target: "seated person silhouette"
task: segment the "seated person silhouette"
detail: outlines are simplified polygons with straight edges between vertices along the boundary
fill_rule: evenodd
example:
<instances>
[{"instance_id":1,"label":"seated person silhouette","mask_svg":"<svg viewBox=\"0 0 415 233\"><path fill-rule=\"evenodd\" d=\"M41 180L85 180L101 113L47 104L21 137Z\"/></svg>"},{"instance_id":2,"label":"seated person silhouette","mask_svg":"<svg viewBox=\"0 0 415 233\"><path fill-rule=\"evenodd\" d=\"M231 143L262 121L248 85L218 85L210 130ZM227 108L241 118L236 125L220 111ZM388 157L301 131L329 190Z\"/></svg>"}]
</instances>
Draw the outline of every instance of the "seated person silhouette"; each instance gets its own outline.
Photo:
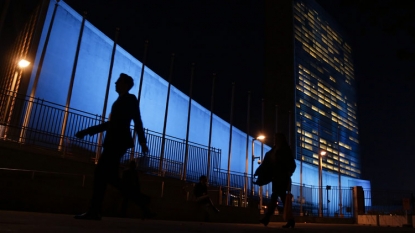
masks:
<instances>
[{"instance_id":1,"label":"seated person silhouette","mask_svg":"<svg viewBox=\"0 0 415 233\"><path fill-rule=\"evenodd\" d=\"M194 188L194 194L197 203L203 206L211 209L216 213L220 212L220 210L215 207L207 192L207 177L203 175L199 177L199 183L196 184ZM206 210L205 213L205 221L209 221L209 214Z\"/></svg>"}]
</instances>

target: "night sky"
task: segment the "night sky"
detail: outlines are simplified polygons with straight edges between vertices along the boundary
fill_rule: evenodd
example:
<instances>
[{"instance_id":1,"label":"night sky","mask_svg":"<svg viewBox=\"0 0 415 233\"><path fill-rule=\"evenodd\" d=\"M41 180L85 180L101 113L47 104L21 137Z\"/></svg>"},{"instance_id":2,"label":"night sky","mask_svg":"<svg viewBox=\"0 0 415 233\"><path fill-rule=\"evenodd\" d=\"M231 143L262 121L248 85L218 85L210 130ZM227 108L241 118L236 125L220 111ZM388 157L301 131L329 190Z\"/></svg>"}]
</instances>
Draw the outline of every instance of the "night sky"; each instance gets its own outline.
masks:
<instances>
[{"instance_id":1,"label":"night sky","mask_svg":"<svg viewBox=\"0 0 415 233\"><path fill-rule=\"evenodd\" d=\"M209 110L213 72L217 74L214 112L226 121L230 121L231 83L235 82L235 101L234 126L246 132L247 92L252 90L251 109L251 126L250 135L255 135L261 130L261 87L264 74L264 29L263 0L241 1L212 0L208 1L116 0L65 0L68 4L80 13L88 11L87 19L110 38L114 36L116 27L120 27L119 45L138 59L142 60L145 40L149 41L147 60L147 66L164 78L168 78L171 53L176 54L172 84L188 95L191 67L191 63L196 62L193 98ZM354 58L358 97L358 116L362 163L362 178L371 180L373 189L415 190L415 158L412 148L415 137L415 94L414 90L415 74L415 1L395 0L317 0L319 4L331 15L350 36Z\"/></svg>"}]
</instances>

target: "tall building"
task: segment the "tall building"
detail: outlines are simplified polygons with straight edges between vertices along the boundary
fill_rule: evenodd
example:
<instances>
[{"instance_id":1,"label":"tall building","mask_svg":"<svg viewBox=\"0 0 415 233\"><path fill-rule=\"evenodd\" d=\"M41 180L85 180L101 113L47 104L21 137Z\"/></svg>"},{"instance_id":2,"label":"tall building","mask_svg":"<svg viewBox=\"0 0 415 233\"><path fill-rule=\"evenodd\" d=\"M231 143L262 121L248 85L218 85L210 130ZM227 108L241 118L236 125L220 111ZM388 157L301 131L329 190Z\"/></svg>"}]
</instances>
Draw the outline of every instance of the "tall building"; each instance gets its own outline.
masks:
<instances>
[{"instance_id":1,"label":"tall building","mask_svg":"<svg viewBox=\"0 0 415 233\"><path fill-rule=\"evenodd\" d=\"M359 151L359 137L357 115L356 85L350 40L335 21L313 0L302 0L278 1L266 0L265 7L266 11L265 82L264 91L266 102L266 112L265 121L267 125L275 125L275 131L283 132L288 135L291 146L295 149L296 159L305 163L319 165L320 154L323 150L327 155L321 156L323 170L339 174L339 168L342 175L360 178L361 172L361 167ZM274 129L268 129L267 135L272 135Z\"/></svg>"}]
</instances>

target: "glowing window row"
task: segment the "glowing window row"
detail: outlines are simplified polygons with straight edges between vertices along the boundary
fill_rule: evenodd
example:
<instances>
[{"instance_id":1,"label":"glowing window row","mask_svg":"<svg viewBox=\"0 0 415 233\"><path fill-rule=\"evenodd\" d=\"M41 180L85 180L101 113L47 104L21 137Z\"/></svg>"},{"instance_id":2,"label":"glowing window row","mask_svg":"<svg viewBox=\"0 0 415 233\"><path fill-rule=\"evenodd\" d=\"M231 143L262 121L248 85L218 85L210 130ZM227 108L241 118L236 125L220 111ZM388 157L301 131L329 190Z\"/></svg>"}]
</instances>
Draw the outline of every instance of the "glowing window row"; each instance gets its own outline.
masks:
<instances>
[{"instance_id":1,"label":"glowing window row","mask_svg":"<svg viewBox=\"0 0 415 233\"><path fill-rule=\"evenodd\" d=\"M353 119L347 118L347 119L340 116L336 113L332 111L331 113L333 116L332 115L332 120L337 123L344 122L346 124L341 124L343 127L350 128L350 130L354 131L353 128L356 128L357 130L357 127L355 123L355 119ZM322 115L326 116L326 113L322 110L315 106L307 103L302 99L301 100L300 98L299 103L304 105L321 114ZM299 86L297 86L297 90L298 90L311 97L317 100L317 98L308 91L303 89ZM323 104L330 109L331 106L328 106L328 104L323 102L321 99L318 99L319 103ZM297 105L297 107L301 108L301 105Z\"/></svg>"},{"instance_id":2,"label":"glowing window row","mask_svg":"<svg viewBox=\"0 0 415 233\"><path fill-rule=\"evenodd\" d=\"M345 160L341 159L340 162L335 165L333 160L329 158L325 158L326 161L325 162L323 158L322 165L322 167L324 167L328 169L329 170L337 171L338 173L338 167L342 168L344 169L340 169L341 173L343 173L349 175L349 176L353 174L353 173L357 173L360 174L361 172L360 170L352 166L343 164L343 161L348 162ZM319 163L319 155L315 153L314 152L312 156L313 158L313 164L318 165ZM307 156L302 155L301 156L303 160L307 160L306 157ZM304 144L303 148L309 150L311 150L305 147L309 147L305 144Z\"/></svg>"},{"instance_id":3,"label":"glowing window row","mask_svg":"<svg viewBox=\"0 0 415 233\"><path fill-rule=\"evenodd\" d=\"M303 15L303 16L308 18L310 23L314 25L315 26L317 26L315 20L316 20L322 25L320 17L318 17L318 13L314 10L307 7L307 10L304 6L304 8L301 8L297 6L295 6L294 9L296 9L298 13L298 14ZM341 38L339 38L338 33L337 33L328 25L323 25L326 27L321 27L325 29L330 36L340 44L343 42ZM312 12L314 11L315 13Z\"/></svg>"},{"instance_id":4,"label":"glowing window row","mask_svg":"<svg viewBox=\"0 0 415 233\"><path fill-rule=\"evenodd\" d=\"M316 141L313 134L310 133L303 129L302 131L299 127L297 130L298 135L299 134L304 136L306 137L301 137L300 140L305 142L309 144L309 145L305 144L305 146L311 146L306 148L312 151L312 147L311 145L318 146L322 149L335 154L338 154L338 151L330 146L325 145L327 144L324 139L319 138L318 142L321 142L316 145L317 142ZM340 146L349 150L352 150L352 147L349 145L345 143L341 142L339 142L339 146ZM340 153L340 156L344 157L344 154ZM342 162L346 163L347 162L342 161Z\"/></svg>"},{"instance_id":5,"label":"glowing window row","mask_svg":"<svg viewBox=\"0 0 415 233\"><path fill-rule=\"evenodd\" d=\"M306 69L299 65L299 68L304 70L303 71L309 74L310 74L310 76L318 80L319 81L318 86L319 86L326 90L327 92L330 96L334 96L337 99L345 103L345 100L341 97L341 93L337 90L332 90L326 87L325 86L325 85L320 82L324 82L323 81L313 74L311 73ZM300 73L299 79L307 84L311 86L311 83L306 79L310 78L300 70L299 71L299 75ZM315 88L314 86L313 84L313 88Z\"/></svg>"},{"instance_id":6,"label":"glowing window row","mask_svg":"<svg viewBox=\"0 0 415 233\"><path fill-rule=\"evenodd\" d=\"M335 113L332 110L331 114L334 115L334 114L338 117L332 116L331 119L332 121L353 132L358 132L358 129L356 125L349 121L339 116ZM317 112L321 115L326 116L326 113L313 105L312 105L308 103L302 99L299 99L299 103L297 105L298 108L301 108L301 105L303 105L312 109ZM312 120L313 117L311 115L307 114L305 114L304 117L306 117L308 119ZM300 91L304 91L302 90L297 87L297 89ZM302 92L306 94L307 94L307 91ZM311 96L310 96L310 97L314 98Z\"/></svg>"},{"instance_id":7,"label":"glowing window row","mask_svg":"<svg viewBox=\"0 0 415 233\"><path fill-rule=\"evenodd\" d=\"M325 53L321 51L322 50L318 48L314 48L306 43L300 38L296 35L295 38L300 42L303 44L303 50L310 54L310 55L316 59L319 58L328 64L334 69L340 73L342 74L344 73L342 66L339 67L334 64L333 59L328 56L328 53Z\"/></svg>"},{"instance_id":8,"label":"glowing window row","mask_svg":"<svg viewBox=\"0 0 415 233\"><path fill-rule=\"evenodd\" d=\"M325 35L320 33L318 34L312 33L308 30L303 26L302 26L300 30L300 27L295 27L295 34L297 34L298 35L297 40L304 42L308 45L309 41L302 41L301 39L301 35L305 35L308 38L313 38L317 35L321 36L321 40L328 46L328 49L326 49L319 43L315 40L312 41L321 49L323 49L324 53L328 54L328 52L335 52L336 54L340 54L338 50L333 47L333 43ZM347 58L345 59L346 58L341 59L345 62L340 62L340 60L336 60L343 68L343 65L347 67L352 67L352 64L347 64L347 65L344 63L348 63L347 54L350 50L347 48L351 48L347 45L342 47L343 51L345 47L348 51L344 51L344 55L343 56ZM329 29L328 32L324 26L323 26L318 29L322 29L330 34L331 32ZM296 15L295 14L295 19L296 17L297 21L302 22L300 18ZM347 68L345 72L347 72L349 76L353 72L348 72L349 68ZM319 32L317 31L322 31L314 28L314 31ZM311 34L315 35L311 37ZM329 26L326 27L330 28Z\"/></svg>"},{"instance_id":9,"label":"glowing window row","mask_svg":"<svg viewBox=\"0 0 415 233\"><path fill-rule=\"evenodd\" d=\"M329 52L335 52L336 54L340 54L338 50L332 46L334 46L334 44L331 38L333 38L340 45L343 43L341 39L339 40L337 37L337 33L334 37L332 31L328 25L326 26L320 23L320 25L319 26L315 25L314 20L311 19L309 22L309 26L314 30L312 31L319 32L324 31L326 32L328 36L325 36L325 35L321 33L317 34L317 35L321 36L321 40L329 47ZM306 31L309 32L305 27L305 23L303 19L302 21L302 18L295 14L295 19L300 22L303 26L301 28ZM338 46L344 50L344 53L351 53L351 51L350 47L346 44L346 46ZM314 34L316 33L311 33Z\"/></svg>"},{"instance_id":10,"label":"glowing window row","mask_svg":"<svg viewBox=\"0 0 415 233\"><path fill-rule=\"evenodd\" d=\"M312 77L317 79L318 81L318 86L324 89L331 98L334 96L337 99L345 103L347 102L342 98L341 99L341 95L340 91L329 88L324 85L324 81L320 79L301 65L300 63L299 66L299 73L301 74L299 77L300 80L311 86L311 82L307 80L309 74ZM348 107L346 112L348 113L347 114L355 119L356 119L356 112L352 109L357 108L357 104L355 103L354 102L354 106L349 103L347 103ZM308 75L304 74L301 70L308 74ZM335 98L331 100L335 101ZM351 113L350 113L347 111L351 111ZM338 108L341 110L343 109ZM349 119L352 121L354 120ZM313 87L314 89L314 84Z\"/></svg>"},{"instance_id":11,"label":"glowing window row","mask_svg":"<svg viewBox=\"0 0 415 233\"><path fill-rule=\"evenodd\" d=\"M320 59L324 61L324 62L328 64L334 69L342 75L345 75L346 73L342 65L338 66L336 66L331 58L326 55L328 54L320 52L320 49L316 48L316 50L315 50L307 44L302 41L302 39L297 36L294 37L303 44L303 48L301 48L311 56L316 59ZM347 73L347 76L351 75L348 73Z\"/></svg>"},{"instance_id":12,"label":"glowing window row","mask_svg":"<svg viewBox=\"0 0 415 233\"><path fill-rule=\"evenodd\" d=\"M319 99L314 95L312 93L316 94L316 91L303 83L300 81L298 87L297 85L297 89L307 95L316 100L320 103L331 109L331 105L337 108L343 112L343 108L334 101L331 100L321 94L318 95ZM335 117L340 119L352 127L357 127L354 123L356 118L352 119L348 118L343 118L334 113ZM321 110L317 107L313 105L307 106L309 107L313 110L325 116L326 115L325 111ZM301 104L305 104L300 98L300 102ZM303 87L308 90L306 90L302 89L301 87Z\"/></svg>"},{"instance_id":13,"label":"glowing window row","mask_svg":"<svg viewBox=\"0 0 415 233\"><path fill-rule=\"evenodd\" d=\"M346 119L340 116L336 113L335 112L331 112L332 118L336 119L335 121L341 120L339 121L342 122L343 122L350 126L350 127L358 129L357 128L357 126L355 121L352 121L348 119ZM342 126L347 128L349 128L343 125Z\"/></svg>"},{"instance_id":14,"label":"glowing window row","mask_svg":"<svg viewBox=\"0 0 415 233\"><path fill-rule=\"evenodd\" d=\"M324 25L320 24L320 26L316 26L313 21L308 21L310 22L309 26L313 29L313 32L325 32L329 35L327 36L322 33L310 33L310 31L306 29L305 24L302 20L301 21L297 15L295 15L298 22L299 21L301 23L303 31L307 32L310 34L316 35L320 36L322 41L327 45L330 50L332 50L333 54L335 53L339 55L340 55L339 50L332 46L335 46L331 38L334 38L329 34L332 33L328 30L327 29L328 25L326 28ZM344 46L339 46L343 43L342 42L336 41L339 45L338 47L344 50ZM349 51L345 51L346 54Z\"/></svg>"}]
</instances>

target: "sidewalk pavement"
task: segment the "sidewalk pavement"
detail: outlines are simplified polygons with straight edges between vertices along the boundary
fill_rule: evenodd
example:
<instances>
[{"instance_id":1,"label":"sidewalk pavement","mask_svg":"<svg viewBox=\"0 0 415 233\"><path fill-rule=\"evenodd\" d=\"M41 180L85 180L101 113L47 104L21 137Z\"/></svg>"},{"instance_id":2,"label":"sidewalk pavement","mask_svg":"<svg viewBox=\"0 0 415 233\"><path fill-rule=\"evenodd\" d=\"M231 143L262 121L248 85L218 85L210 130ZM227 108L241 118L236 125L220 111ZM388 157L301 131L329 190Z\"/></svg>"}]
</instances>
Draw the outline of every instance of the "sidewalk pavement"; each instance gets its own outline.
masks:
<instances>
[{"instance_id":1,"label":"sidewalk pavement","mask_svg":"<svg viewBox=\"0 0 415 233\"><path fill-rule=\"evenodd\" d=\"M356 233L399 232L414 232L413 228L364 226L352 224L327 224L305 223L297 223L295 229L282 229L283 223L272 222L266 227L260 224L213 223L173 221L155 220L147 220L124 218L103 217L102 221L76 220L70 215L46 213L7 211L0 210L0 232L12 232L57 233L55 232L63 233L72 232L81 233L86 232L91 233L98 232L102 233L113 232L131 232L156 233L160 232L179 233L199 233L197 232L206 233L212 232L217 233L248 233L253 232L257 233L264 232L337 232L343 233L350 232Z\"/></svg>"}]
</instances>

